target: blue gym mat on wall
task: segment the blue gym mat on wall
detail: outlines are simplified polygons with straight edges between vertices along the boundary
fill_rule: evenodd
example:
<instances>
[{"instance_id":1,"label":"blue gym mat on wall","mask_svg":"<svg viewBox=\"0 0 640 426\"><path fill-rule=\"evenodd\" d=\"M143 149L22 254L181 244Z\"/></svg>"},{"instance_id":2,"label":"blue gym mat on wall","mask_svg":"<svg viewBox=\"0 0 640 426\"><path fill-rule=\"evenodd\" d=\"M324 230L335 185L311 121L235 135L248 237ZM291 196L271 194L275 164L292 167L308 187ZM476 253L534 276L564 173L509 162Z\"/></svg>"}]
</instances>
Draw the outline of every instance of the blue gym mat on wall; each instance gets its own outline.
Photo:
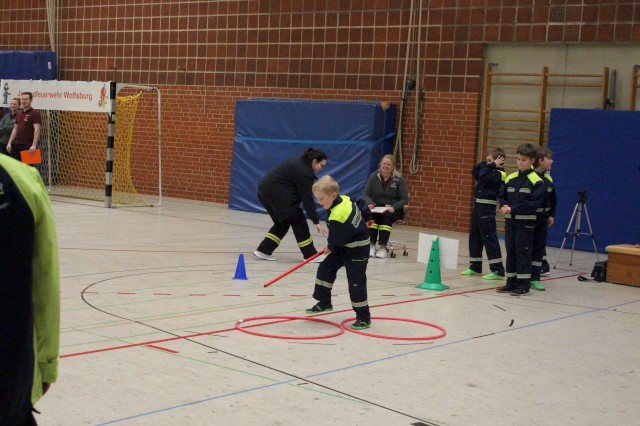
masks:
<instances>
[{"instance_id":1,"label":"blue gym mat on wall","mask_svg":"<svg viewBox=\"0 0 640 426\"><path fill-rule=\"evenodd\" d=\"M329 174L338 180L343 194L361 198L368 177L377 167L382 156L391 152L391 145L395 132L395 104L384 110L378 102L352 101L324 101L268 99L237 100L235 115L235 138L232 161L229 197L229 208L242 211L265 212L257 197L257 187L263 176L277 164L286 159L300 156L307 147L323 150L328 156L327 166L320 175ZM319 217L324 218L324 210L318 205Z\"/></svg>"},{"instance_id":2,"label":"blue gym mat on wall","mask_svg":"<svg viewBox=\"0 0 640 426\"><path fill-rule=\"evenodd\" d=\"M51 51L0 51L0 79L31 80L56 80L56 53ZM0 90L1 95L0 100L0 105L8 105L11 99L18 96L18 93L12 93L3 87Z\"/></svg>"},{"instance_id":3,"label":"blue gym mat on wall","mask_svg":"<svg viewBox=\"0 0 640 426\"><path fill-rule=\"evenodd\" d=\"M0 51L0 79L33 80L56 80L56 53L51 51Z\"/></svg>"},{"instance_id":4,"label":"blue gym mat on wall","mask_svg":"<svg viewBox=\"0 0 640 426\"><path fill-rule=\"evenodd\" d=\"M558 209L555 219L555 225L549 228L548 246L560 247L578 199L578 191L587 190L586 204L598 251L603 252L608 244L633 244L640 241L640 112L626 111L572 109L552 109L549 130L549 146L553 153L554 162L551 174L555 182L558 198ZM576 238L576 250L594 251L590 235L582 235ZM580 232L589 232L586 214L582 212ZM573 234L569 234L563 249L571 249ZM577 219L575 217L568 232L574 233Z\"/></svg>"}]
</instances>

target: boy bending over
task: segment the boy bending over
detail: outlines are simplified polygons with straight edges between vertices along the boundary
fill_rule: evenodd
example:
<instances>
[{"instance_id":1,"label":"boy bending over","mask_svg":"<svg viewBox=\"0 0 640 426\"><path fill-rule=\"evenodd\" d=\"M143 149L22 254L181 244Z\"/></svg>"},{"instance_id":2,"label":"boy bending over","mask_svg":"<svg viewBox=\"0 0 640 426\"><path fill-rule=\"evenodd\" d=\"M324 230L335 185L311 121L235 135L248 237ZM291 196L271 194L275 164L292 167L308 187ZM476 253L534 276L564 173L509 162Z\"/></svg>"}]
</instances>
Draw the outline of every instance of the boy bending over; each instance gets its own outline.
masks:
<instances>
[{"instance_id":1,"label":"boy bending over","mask_svg":"<svg viewBox=\"0 0 640 426\"><path fill-rule=\"evenodd\" d=\"M343 266L345 266L351 303L356 315L356 320L350 327L357 330L369 328L371 324L370 313L367 297L367 282L366 271L369 255L369 231L366 223L371 219L371 212L363 200L353 201L347 196L339 194L339 185L331 176L325 175L316 182L311 189L319 205L328 210L329 216L327 223L329 234L327 247L323 250L327 256L319 266L317 272L313 297L319 302L311 308L306 310L306 314L314 314L333 310L331 299L331 291L336 278L337 271Z\"/></svg>"}]
</instances>

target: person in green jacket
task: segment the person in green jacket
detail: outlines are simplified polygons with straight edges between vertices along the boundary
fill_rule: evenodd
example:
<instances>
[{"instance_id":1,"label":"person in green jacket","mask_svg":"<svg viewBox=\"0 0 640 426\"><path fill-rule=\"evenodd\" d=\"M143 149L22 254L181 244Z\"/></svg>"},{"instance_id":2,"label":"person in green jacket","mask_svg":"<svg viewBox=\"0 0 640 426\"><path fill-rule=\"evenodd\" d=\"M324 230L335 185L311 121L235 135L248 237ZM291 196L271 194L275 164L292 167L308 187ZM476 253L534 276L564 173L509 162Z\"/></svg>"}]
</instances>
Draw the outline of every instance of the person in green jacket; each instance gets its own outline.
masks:
<instances>
[{"instance_id":1,"label":"person in green jacket","mask_svg":"<svg viewBox=\"0 0 640 426\"><path fill-rule=\"evenodd\" d=\"M60 319L59 266L56 233L50 200L41 178L36 169L7 156L0 156L0 426L36 425L32 407L57 379L59 350Z\"/></svg>"}]
</instances>

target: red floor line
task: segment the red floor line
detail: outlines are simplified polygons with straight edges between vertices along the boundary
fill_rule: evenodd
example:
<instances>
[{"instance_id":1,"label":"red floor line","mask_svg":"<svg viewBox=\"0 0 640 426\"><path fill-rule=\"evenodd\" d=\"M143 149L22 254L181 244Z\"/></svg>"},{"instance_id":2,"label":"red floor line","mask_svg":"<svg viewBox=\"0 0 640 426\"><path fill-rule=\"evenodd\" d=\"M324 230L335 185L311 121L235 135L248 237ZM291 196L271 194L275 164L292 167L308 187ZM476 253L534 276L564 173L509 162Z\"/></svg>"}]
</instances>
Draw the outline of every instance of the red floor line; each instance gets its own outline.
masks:
<instances>
[{"instance_id":1,"label":"red floor line","mask_svg":"<svg viewBox=\"0 0 640 426\"><path fill-rule=\"evenodd\" d=\"M144 346L148 346L152 344L180 340L202 336L221 333L235 330L235 327L232 328L224 329L201 333L199 333L183 336L179 336L163 339L145 342L131 344L118 346L99 349L63 355L60 356L60 359L92 354L116 350L137 347Z\"/></svg>"},{"instance_id":2,"label":"red floor line","mask_svg":"<svg viewBox=\"0 0 640 426\"><path fill-rule=\"evenodd\" d=\"M134 295L137 293L133 292L119 292L116 294L127 295Z\"/></svg>"},{"instance_id":3,"label":"red floor line","mask_svg":"<svg viewBox=\"0 0 640 426\"><path fill-rule=\"evenodd\" d=\"M171 353L173 353L175 354L180 352L173 350L167 348L159 347L161 346L149 345L145 345L148 347L164 351Z\"/></svg>"},{"instance_id":4,"label":"red floor line","mask_svg":"<svg viewBox=\"0 0 640 426\"><path fill-rule=\"evenodd\" d=\"M208 335L237 330L235 328L231 328L183 336L180 336L157 340L118 346L99 349L63 355L60 356L61 359L110 351L116 350L143 346L147 346L151 344L167 342ZM445 295L440 295L401 302L394 302L386 304L371 306L374 307L389 306L402 303L406 303L450 296L488 290L492 288L488 288L486 289L479 289ZM351 308L347 309L341 310L318 315L315 316L322 316L332 314L348 312L352 312ZM262 326L266 324L258 324Z\"/></svg>"},{"instance_id":5,"label":"red floor line","mask_svg":"<svg viewBox=\"0 0 640 426\"><path fill-rule=\"evenodd\" d=\"M173 294L167 293L153 293L153 295L166 296L170 296Z\"/></svg>"},{"instance_id":6,"label":"red floor line","mask_svg":"<svg viewBox=\"0 0 640 426\"><path fill-rule=\"evenodd\" d=\"M62 355L60 357L61 359L110 351L150 345L152 344L173 341L202 336L222 333L232 331L236 331L235 327L183 336L178 336L164 339L111 347L87 351ZM494 287L443 294L403 301L392 302L383 304L373 305L370 307L381 307L397 305L406 303L410 303L453 296L473 293L497 289L499 286ZM320 314L314 316L323 316L347 312L352 312L351 308L347 309ZM576 276L581 274L574 274L569 276L559 277L553 279L566 278Z\"/></svg>"}]
</instances>

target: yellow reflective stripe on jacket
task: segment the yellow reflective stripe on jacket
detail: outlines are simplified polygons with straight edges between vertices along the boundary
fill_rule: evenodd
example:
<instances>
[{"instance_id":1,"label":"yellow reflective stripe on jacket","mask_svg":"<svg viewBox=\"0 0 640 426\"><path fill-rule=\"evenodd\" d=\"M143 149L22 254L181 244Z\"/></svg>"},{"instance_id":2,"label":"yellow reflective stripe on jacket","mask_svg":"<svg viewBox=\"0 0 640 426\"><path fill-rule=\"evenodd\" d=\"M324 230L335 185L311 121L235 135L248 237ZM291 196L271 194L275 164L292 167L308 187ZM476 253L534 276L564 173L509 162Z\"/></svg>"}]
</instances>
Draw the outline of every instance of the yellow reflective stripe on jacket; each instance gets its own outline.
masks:
<instances>
[{"instance_id":1,"label":"yellow reflective stripe on jacket","mask_svg":"<svg viewBox=\"0 0 640 426\"><path fill-rule=\"evenodd\" d=\"M537 173L529 173L527 176L530 181L531 181L533 185L537 184L538 182L542 182L542 180Z\"/></svg>"},{"instance_id":2,"label":"yellow reflective stripe on jacket","mask_svg":"<svg viewBox=\"0 0 640 426\"><path fill-rule=\"evenodd\" d=\"M492 200L486 199L475 198L475 202L481 204L497 205L497 201L496 200Z\"/></svg>"},{"instance_id":3,"label":"yellow reflective stripe on jacket","mask_svg":"<svg viewBox=\"0 0 640 426\"><path fill-rule=\"evenodd\" d=\"M508 219L525 220L536 220L538 216L534 215L517 215L513 216L510 214L505 214L504 217Z\"/></svg>"},{"instance_id":4,"label":"yellow reflective stripe on jacket","mask_svg":"<svg viewBox=\"0 0 640 426\"><path fill-rule=\"evenodd\" d=\"M340 223L345 223L352 211L352 206L351 199L345 195L341 195L342 203L339 204L332 208L329 217L329 221L336 221Z\"/></svg>"},{"instance_id":5,"label":"yellow reflective stripe on jacket","mask_svg":"<svg viewBox=\"0 0 640 426\"><path fill-rule=\"evenodd\" d=\"M366 246L370 245L370 241L368 237L366 240L355 241L350 243L345 244L344 248L345 247L348 248L352 248L362 246Z\"/></svg>"}]
</instances>

